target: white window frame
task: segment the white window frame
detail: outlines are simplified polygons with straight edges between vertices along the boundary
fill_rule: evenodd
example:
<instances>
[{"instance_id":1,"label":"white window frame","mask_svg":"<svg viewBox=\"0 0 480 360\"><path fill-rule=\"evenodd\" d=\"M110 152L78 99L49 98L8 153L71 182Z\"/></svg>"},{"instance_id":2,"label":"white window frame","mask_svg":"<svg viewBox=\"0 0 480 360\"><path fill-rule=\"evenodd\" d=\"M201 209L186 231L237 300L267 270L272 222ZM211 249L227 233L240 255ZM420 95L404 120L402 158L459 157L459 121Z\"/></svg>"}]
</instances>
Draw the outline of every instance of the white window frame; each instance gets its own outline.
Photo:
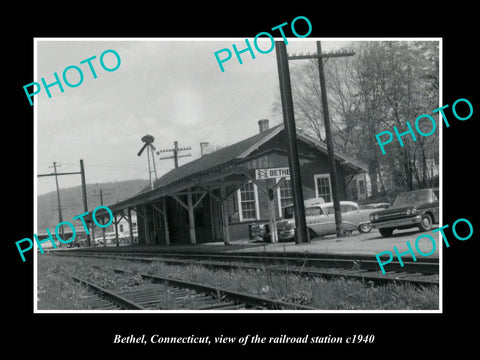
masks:
<instances>
[{"instance_id":1,"label":"white window frame","mask_svg":"<svg viewBox=\"0 0 480 360\"><path fill-rule=\"evenodd\" d=\"M245 221L260 220L259 206L258 195L258 189L256 184L251 181L248 181L248 182L242 185L237 191L237 201L238 205L239 221L241 222ZM243 217L243 213L241 195L241 187L249 183L253 183L254 194L255 208L255 212L256 218L254 219L244 219Z\"/></svg>"},{"instance_id":2,"label":"white window frame","mask_svg":"<svg viewBox=\"0 0 480 360\"><path fill-rule=\"evenodd\" d=\"M331 181L330 174L328 173L324 174L315 174L314 177L315 190L315 194L318 199L319 195L318 188L318 183L317 179L320 178L328 178L329 183L330 197L331 201L333 199ZM324 198L325 202L328 202L325 200Z\"/></svg>"},{"instance_id":3,"label":"white window frame","mask_svg":"<svg viewBox=\"0 0 480 360\"><path fill-rule=\"evenodd\" d=\"M279 185L276 190L277 194L277 204L280 216L282 216L281 198L280 187ZM276 179L276 183L277 183L281 180L280 179L281 178ZM293 198L293 190L291 187L292 191L292 200ZM290 180L291 182L291 179L287 179L285 180Z\"/></svg>"}]
</instances>

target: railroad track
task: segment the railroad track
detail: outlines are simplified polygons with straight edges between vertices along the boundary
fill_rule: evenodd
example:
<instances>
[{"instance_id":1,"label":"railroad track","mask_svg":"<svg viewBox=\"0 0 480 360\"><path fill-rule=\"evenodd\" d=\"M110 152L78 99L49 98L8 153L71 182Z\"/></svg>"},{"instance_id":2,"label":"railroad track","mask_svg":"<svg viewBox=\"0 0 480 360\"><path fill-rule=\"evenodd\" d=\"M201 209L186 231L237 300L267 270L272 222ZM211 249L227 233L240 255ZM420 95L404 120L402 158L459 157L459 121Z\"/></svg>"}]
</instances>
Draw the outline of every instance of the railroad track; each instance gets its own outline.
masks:
<instances>
[{"instance_id":1,"label":"railroad track","mask_svg":"<svg viewBox=\"0 0 480 360\"><path fill-rule=\"evenodd\" d=\"M71 277L76 281L89 288L96 295L82 299L85 304L94 310L156 310L163 309L166 303L169 309L208 310L263 310L267 309L280 310L315 310L315 308L307 306L256 296L245 293L230 291L222 288L153 275L139 274L148 284L131 287L127 290L115 291L105 289L89 281L75 277ZM114 272L129 276L129 272L119 269L113 269Z\"/></svg>"},{"instance_id":2,"label":"railroad track","mask_svg":"<svg viewBox=\"0 0 480 360\"><path fill-rule=\"evenodd\" d=\"M206 253L181 253L177 252L165 253L119 252L111 253L88 251L58 252L54 255L117 259L146 262L160 261L170 265L198 265L214 269L223 269L264 270L313 277L323 277L329 279L341 277L369 282L379 285L391 283L404 284L410 284L420 286L438 286L439 261L430 261L415 262L404 259L404 267L398 262L393 261L387 265L389 270L383 275L379 269L377 261L365 256L349 256L314 254L282 253L278 254L272 253L265 254L253 253L232 254Z\"/></svg>"}]
</instances>

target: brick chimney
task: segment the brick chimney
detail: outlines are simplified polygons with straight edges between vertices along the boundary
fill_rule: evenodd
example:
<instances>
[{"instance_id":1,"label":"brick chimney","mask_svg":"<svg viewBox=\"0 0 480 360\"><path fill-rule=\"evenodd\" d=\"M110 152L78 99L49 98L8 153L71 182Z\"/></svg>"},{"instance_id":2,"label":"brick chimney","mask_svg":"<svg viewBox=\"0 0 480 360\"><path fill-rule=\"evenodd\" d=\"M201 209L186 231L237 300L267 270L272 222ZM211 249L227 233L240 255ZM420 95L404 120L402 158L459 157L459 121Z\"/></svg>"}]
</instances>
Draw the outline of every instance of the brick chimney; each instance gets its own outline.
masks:
<instances>
[{"instance_id":1,"label":"brick chimney","mask_svg":"<svg viewBox=\"0 0 480 360\"><path fill-rule=\"evenodd\" d=\"M201 157L203 157L206 153L207 155L207 149L209 145L209 142L201 142L200 145Z\"/></svg>"},{"instance_id":2,"label":"brick chimney","mask_svg":"<svg viewBox=\"0 0 480 360\"><path fill-rule=\"evenodd\" d=\"M262 119L258 121L259 129L259 133L261 133L269 129L269 120L267 119Z\"/></svg>"}]
</instances>

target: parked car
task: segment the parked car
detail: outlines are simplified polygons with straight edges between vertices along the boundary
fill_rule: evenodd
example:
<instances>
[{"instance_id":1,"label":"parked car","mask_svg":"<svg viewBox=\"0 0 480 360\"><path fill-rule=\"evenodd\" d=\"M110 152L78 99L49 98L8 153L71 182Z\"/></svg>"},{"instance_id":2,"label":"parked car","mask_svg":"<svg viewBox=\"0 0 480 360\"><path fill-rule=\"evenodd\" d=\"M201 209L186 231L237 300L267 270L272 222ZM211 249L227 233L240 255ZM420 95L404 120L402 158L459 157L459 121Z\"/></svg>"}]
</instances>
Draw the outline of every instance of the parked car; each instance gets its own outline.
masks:
<instances>
[{"instance_id":1,"label":"parked car","mask_svg":"<svg viewBox=\"0 0 480 360\"><path fill-rule=\"evenodd\" d=\"M360 209L386 209L390 207L390 205L391 204L382 202L383 203L375 203L360 205Z\"/></svg>"},{"instance_id":2,"label":"parked car","mask_svg":"<svg viewBox=\"0 0 480 360\"><path fill-rule=\"evenodd\" d=\"M336 230L334 210L333 202L323 203L325 202L311 202L305 201L305 216L308 229L311 238L324 235L335 234ZM371 232L369 216L373 209L360 209L357 203L350 201L340 201L340 205L342 216L342 223L344 231L351 232L355 230L364 233ZM284 208L283 218L277 221L277 231L279 240L288 240L294 238L295 234L295 227L294 210L293 205Z\"/></svg>"},{"instance_id":3,"label":"parked car","mask_svg":"<svg viewBox=\"0 0 480 360\"><path fill-rule=\"evenodd\" d=\"M416 190L402 193L398 195L391 208L375 212L370 215L370 221L373 228L378 228L380 233L384 237L390 237L395 229L404 229L417 227L422 231L429 231L432 227L434 223L438 223L439 219L439 195L438 188L430 188L428 189Z\"/></svg>"}]
</instances>

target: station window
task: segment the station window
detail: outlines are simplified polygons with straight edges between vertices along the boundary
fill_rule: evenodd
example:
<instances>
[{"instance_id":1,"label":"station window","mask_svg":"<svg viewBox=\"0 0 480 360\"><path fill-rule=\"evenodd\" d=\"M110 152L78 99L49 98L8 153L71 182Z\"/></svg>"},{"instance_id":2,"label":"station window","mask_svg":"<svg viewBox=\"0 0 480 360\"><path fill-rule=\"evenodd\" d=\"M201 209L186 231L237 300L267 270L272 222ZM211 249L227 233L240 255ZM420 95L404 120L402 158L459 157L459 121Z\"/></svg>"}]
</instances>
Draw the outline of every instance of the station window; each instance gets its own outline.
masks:
<instances>
[{"instance_id":1,"label":"station window","mask_svg":"<svg viewBox=\"0 0 480 360\"><path fill-rule=\"evenodd\" d=\"M292 204L293 204L293 197L291 184L291 180L284 180L282 184L278 187L277 191L277 195L279 200L279 206L280 214L283 214L283 209L288 206Z\"/></svg>"},{"instance_id":2,"label":"station window","mask_svg":"<svg viewBox=\"0 0 480 360\"><path fill-rule=\"evenodd\" d=\"M330 174L317 174L319 175L314 175L315 183L315 189L316 197L321 197L323 198L325 202L331 202L332 200L331 185L330 178Z\"/></svg>"},{"instance_id":3,"label":"station window","mask_svg":"<svg viewBox=\"0 0 480 360\"><path fill-rule=\"evenodd\" d=\"M119 224L119 231L122 232L124 231L124 227L123 224Z\"/></svg>"},{"instance_id":4,"label":"station window","mask_svg":"<svg viewBox=\"0 0 480 360\"><path fill-rule=\"evenodd\" d=\"M240 221L257 220L259 215L258 202L258 197L256 185L251 182L248 182L240 188L237 192Z\"/></svg>"}]
</instances>

